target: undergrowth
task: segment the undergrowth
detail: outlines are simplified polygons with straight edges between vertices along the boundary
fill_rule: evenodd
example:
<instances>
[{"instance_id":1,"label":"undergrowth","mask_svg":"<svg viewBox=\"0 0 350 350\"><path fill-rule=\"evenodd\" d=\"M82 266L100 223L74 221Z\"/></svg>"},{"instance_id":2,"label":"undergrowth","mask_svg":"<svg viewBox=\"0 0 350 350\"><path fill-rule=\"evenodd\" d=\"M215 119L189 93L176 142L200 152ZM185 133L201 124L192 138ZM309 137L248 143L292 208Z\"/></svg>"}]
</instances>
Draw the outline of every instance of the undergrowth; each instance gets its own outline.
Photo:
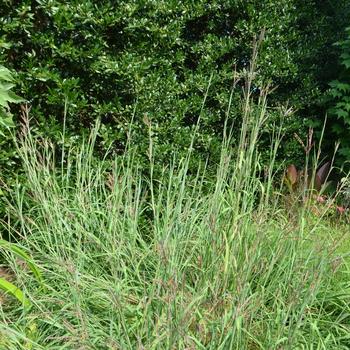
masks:
<instances>
[{"instance_id":1,"label":"undergrowth","mask_svg":"<svg viewBox=\"0 0 350 350\"><path fill-rule=\"evenodd\" d=\"M18 186L10 206L11 214L17 220L7 224L8 229L30 253L41 272L44 288L40 287L32 274L9 254L8 261L16 281L32 304L25 310L7 295L1 307L0 340L1 348L12 349L235 349L346 349L350 348L348 266L334 239L328 239L329 227L324 221L310 220L308 212L303 210L291 221L272 193L275 178L273 162L281 139L278 129L271 145L270 168L261 170L257 148L259 131L269 116L266 105L268 90L262 90L258 101L254 102L250 93L254 67L253 63L248 75L242 111L243 123L239 144L231 151L229 131L224 137L221 159L215 178L207 178L205 167L199 168L197 174L188 177L188 167L195 138L190 146L187 158L172 160L156 178L153 173L154 165L151 121L145 122L150 131L149 176L141 175L131 141L128 151L113 162L96 161L92 155L98 125L90 138L77 149L67 149L58 156L48 140L34 138L26 118L18 151L24 165L27 181L25 186Z\"/></svg>"}]
</instances>

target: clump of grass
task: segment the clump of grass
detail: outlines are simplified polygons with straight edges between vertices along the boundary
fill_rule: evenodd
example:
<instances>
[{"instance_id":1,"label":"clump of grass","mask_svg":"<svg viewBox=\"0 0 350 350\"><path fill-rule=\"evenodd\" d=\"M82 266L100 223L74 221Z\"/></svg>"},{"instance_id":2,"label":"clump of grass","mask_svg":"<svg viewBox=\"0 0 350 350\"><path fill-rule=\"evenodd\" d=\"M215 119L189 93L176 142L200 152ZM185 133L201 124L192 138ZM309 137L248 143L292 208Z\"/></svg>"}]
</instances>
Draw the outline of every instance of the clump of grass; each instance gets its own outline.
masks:
<instances>
[{"instance_id":1,"label":"clump of grass","mask_svg":"<svg viewBox=\"0 0 350 350\"><path fill-rule=\"evenodd\" d=\"M23 313L12 307L0 311L1 318L0 333L7 338L6 346L10 349L163 349L347 349L349 345L349 297L346 282L335 275L342 259L335 260L331 244L317 238L328 230L323 224L311 225L303 215L291 225L270 194L274 178L273 165L264 178L257 176L261 171L257 146L259 130L268 117L267 106L268 89L263 89L258 101L254 102L250 93L254 70L254 59L250 71L246 72L247 81L242 111L243 123L240 142L235 153L230 151L228 134L223 144L221 161L214 179L206 177L206 168L200 169L195 177L187 177L191 146L188 158L172 162L157 179L153 177L152 142L150 138L150 177L144 178L136 162L132 148L112 163L94 160L93 149L98 126L92 133L91 138L78 149L67 149L61 162L57 161L54 148L49 142L35 139L26 124L19 151L26 170L27 184L15 194L13 212L19 220L14 226L40 267L46 288L38 288L30 274L18 270L18 280L25 286L32 305L30 312ZM271 147L271 164L273 164L280 137L279 132ZM35 331L29 332L24 327L28 324L35 324Z\"/></svg>"}]
</instances>

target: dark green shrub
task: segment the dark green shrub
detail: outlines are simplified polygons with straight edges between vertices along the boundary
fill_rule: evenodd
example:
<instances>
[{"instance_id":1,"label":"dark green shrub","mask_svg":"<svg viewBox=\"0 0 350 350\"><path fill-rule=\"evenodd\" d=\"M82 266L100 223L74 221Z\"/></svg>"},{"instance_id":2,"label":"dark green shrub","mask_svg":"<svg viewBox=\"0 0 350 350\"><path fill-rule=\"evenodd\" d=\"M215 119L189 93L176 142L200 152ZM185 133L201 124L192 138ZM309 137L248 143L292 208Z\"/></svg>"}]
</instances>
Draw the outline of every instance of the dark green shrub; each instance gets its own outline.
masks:
<instances>
[{"instance_id":1,"label":"dark green shrub","mask_svg":"<svg viewBox=\"0 0 350 350\"><path fill-rule=\"evenodd\" d=\"M350 26L346 30L346 37L344 40L337 42L336 46L340 49L341 53L340 58L340 63L342 68L340 72L337 80L333 80L330 84L331 88L330 93L332 107L330 109L330 116L332 119L332 130L335 134L336 138L340 140L339 159L342 163L346 162L350 162L350 137L349 139L350 131L350 80L349 76L350 70Z\"/></svg>"},{"instance_id":2,"label":"dark green shrub","mask_svg":"<svg viewBox=\"0 0 350 350\"><path fill-rule=\"evenodd\" d=\"M345 0L320 3L315 1L288 0L184 1L110 1L6 0L0 9L0 39L10 43L10 48L1 51L1 58L18 71L21 81L21 93L32 105L31 116L36 120L39 131L58 142L61 137L63 115L67 112L67 139L70 143L79 142L79 137L87 131L97 118L103 119L98 142L102 151L113 141L115 152L123 152L128 124L133 120L134 143L139 146L142 160L146 154L148 134L143 121L145 114L153 123L153 137L159 162L170 159L175 148L186 150L202 107L203 98L211 75L213 76L195 145L196 153L201 158L209 157L210 162L216 162L235 66L238 71L246 68L250 59L253 37L265 27L266 31L264 44L260 51L255 93L268 81L277 88L271 97L273 108L288 102L299 110L285 121L284 131L286 135L280 154L296 161L302 156L299 148L292 136L294 132L303 133L306 125L315 117L322 118L323 114L315 102L321 95L329 80L323 68L334 56L328 52L329 43L336 38L337 29L341 22L336 16L344 13ZM239 126L240 117L235 106L238 102L239 92L237 88L229 118ZM271 130L275 126L272 121L267 127L260 144L268 149Z\"/></svg>"}]
</instances>

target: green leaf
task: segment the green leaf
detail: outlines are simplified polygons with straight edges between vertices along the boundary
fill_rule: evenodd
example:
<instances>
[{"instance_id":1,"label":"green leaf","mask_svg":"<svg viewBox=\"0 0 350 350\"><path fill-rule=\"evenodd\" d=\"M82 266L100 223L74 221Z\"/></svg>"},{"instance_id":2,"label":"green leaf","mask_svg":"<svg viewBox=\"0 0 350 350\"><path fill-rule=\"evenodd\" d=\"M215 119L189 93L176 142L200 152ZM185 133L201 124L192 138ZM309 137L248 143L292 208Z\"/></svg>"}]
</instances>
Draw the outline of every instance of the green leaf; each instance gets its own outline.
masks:
<instances>
[{"instance_id":1,"label":"green leaf","mask_svg":"<svg viewBox=\"0 0 350 350\"><path fill-rule=\"evenodd\" d=\"M12 74L11 74L10 70L1 65L0 66L0 80L4 80L10 82L14 81L13 80Z\"/></svg>"},{"instance_id":2,"label":"green leaf","mask_svg":"<svg viewBox=\"0 0 350 350\"><path fill-rule=\"evenodd\" d=\"M0 113L0 126L2 126L6 128L9 128L14 127L14 123L11 115L5 113L1 113L1 110ZM0 129L0 134L4 135L1 131Z\"/></svg>"},{"instance_id":3,"label":"green leaf","mask_svg":"<svg viewBox=\"0 0 350 350\"><path fill-rule=\"evenodd\" d=\"M27 264L39 282L42 282L42 278L41 273L40 271L27 253L21 248L17 245L4 240L0 239L0 248L6 249L24 260Z\"/></svg>"},{"instance_id":4,"label":"green leaf","mask_svg":"<svg viewBox=\"0 0 350 350\"><path fill-rule=\"evenodd\" d=\"M0 91L9 91L11 89L15 86L15 84L8 82L0 82Z\"/></svg>"},{"instance_id":5,"label":"green leaf","mask_svg":"<svg viewBox=\"0 0 350 350\"><path fill-rule=\"evenodd\" d=\"M335 110L337 111L335 112L338 117L340 118L344 118L344 119L348 117L349 115L349 113L341 109L337 109L339 110Z\"/></svg>"},{"instance_id":6,"label":"green leaf","mask_svg":"<svg viewBox=\"0 0 350 350\"><path fill-rule=\"evenodd\" d=\"M0 289L4 290L5 292L10 294L16 298L22 303L25 308L29 308L31 306L31 302L27 299L22 291L16 286L10 282L3 278L0 278Z\"/></svg>"}]
</instances>

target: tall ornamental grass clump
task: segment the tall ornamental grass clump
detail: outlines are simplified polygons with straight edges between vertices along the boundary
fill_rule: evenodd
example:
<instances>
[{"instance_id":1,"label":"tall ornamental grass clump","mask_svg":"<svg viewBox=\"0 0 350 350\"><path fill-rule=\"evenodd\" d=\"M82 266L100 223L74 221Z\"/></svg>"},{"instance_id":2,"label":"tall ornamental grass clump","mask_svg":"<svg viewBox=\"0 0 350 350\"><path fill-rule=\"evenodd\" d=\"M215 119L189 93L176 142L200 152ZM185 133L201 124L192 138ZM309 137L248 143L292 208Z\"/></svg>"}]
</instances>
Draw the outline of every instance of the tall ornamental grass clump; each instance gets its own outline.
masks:
<instances>
[{"instance_id":1,"label":"tall ornamental grass clump","mask_svg":"<svg viewBox=\"0 0 350 350\"><path fill-rule=\"evenodd\" d=\"M290 224L271 194L274 177L271 169L261 169L257 149L259 131L269 116L266 103L268 90L263 89L257 101L251 96L251 82L254 76L254 59L250 70L244 74L246 79L242 109L243 122L239 142L233 150L230 146L230 128L226 127L219 166L215 179L207 177L205 168L200 168L196 174L188 175L188 166L196 139L192 141L186 158L172 160L156 178L153 171L155 163L152 136L152 120L144 119L149 131L149 176L141 175L130 140L128 151L112 163L94 160L93 151L98 125L90 138L78 148L70 148L58 155L48 140L32 137L28 119L24 124L18 149L26 171L27 185L17 189L11 209L18 219L11 224L40 267L46 288L38 288L32 276L23 269L17 273L18 284L23 285L32 305L29 310L22 312L8 303L1 308L0 338L7 349L238 349L348 349L350 344L349 333L349 293L339 271L348 271L341 257L334 258L334 245L328 245L323 225L312 226L305 214ZM273 163L280 140L280 135L277 128L271 147L270 163ZM27 324L36 325L28 331Z\"/></svg>"}]
</instances>

